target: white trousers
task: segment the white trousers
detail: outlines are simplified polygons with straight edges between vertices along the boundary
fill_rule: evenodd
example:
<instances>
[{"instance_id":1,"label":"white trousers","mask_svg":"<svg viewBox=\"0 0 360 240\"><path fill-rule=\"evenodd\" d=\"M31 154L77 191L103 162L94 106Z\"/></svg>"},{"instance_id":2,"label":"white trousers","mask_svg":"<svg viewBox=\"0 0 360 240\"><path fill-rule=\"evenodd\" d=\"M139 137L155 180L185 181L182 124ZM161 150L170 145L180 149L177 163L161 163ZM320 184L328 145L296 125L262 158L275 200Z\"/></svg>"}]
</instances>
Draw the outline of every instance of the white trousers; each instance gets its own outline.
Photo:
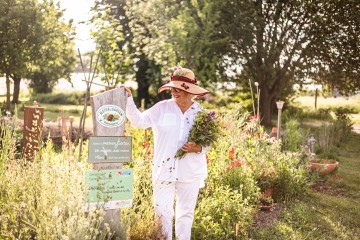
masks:
<instances>
[{"instance_id":1,"label":"white trousers","mask_svg":"<svg viewBox=\"0 0 360 240\"><path fill-rule=\"evenodd\" d=\"M163 236L164 235L166 240L172 240L172 231L174 212L174 196L176 200L175 217L175 232L176 240L190 240L191 234L191 229L194 217L194 212L199 191L200 179L192 182L168 182L159 180L154 185L153 191L154 195L154 201L155 215L161 219Z\"/></svg>"}]
</instances>

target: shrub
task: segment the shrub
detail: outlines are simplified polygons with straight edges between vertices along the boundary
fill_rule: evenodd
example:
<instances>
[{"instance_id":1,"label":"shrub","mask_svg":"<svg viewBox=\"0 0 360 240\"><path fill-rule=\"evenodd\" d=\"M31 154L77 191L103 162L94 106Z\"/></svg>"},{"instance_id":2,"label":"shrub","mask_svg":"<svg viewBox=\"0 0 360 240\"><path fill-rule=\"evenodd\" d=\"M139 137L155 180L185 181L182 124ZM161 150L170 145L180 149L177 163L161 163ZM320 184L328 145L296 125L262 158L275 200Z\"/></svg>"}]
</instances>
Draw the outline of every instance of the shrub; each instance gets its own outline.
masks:
<instances>
[{"instance_id":1,"label":"shrub","mask_svg":"<svg viewBox=\"0 0 360 240\"><path fill-rule=\"evenodd\" d=\"M243 199L245 199L249 202L253 204L258 200L259 194L259 187L257 184L250 167L245 165L241 166L242 162L238 160L231 165L229 165L225 168L220 176L220 180L219 182L221 185L229 187L232 191L240 191L242 195Z\"/></svg>"},{"instance_id":2,"label":"shrub","mask_svg":"<svg viewBox=\"0 0 360 240\"><path fill-rule=\"evenodd\" d=\"M353 111L353 110L345 108L340 107L335 110L336 120L335 124L337 125L337 130L340 138L339 140L340 142L344 142L348 140L352 131L353 127L353 124L349 115L354 112Z\"/></svg>"},{"instance_id":3,"label":"shrub","mask_svg":"<svg viewBox=\"0 0 360 240\"><path fill-rule=\"evenodd\" d=\"M320 127L318 132L317 153L323 153L336 152L335 148L340 146L340 144L348 140L352 130L352 122L349 116L349 111L342 108L338 108L335 112L336 120L331 120L327 122L322 123L321 127Z\"/></svg>"},{"instance_id":4,"label":"shrub","mask_svg":"<svg viewBox=\"0 0 360 240\"><path fill-rule=\"evenodd\" d=\"M302 159L301 153L296 153L286 152L278 155L274 163L278 176L274 189L273 197L275 201L289 201L304 194L309 186L310 182L310 177L309 172L307 168L307 162Z\"/></svg>"},{"instance_id":5,"label":"shrub","mask_svg":"<svg viewBox=\"0 0 360 240\"><path fill-rule=\"evenodd\" d=\"M285 127L285 131L286 133L283 139L284 139L283 149L289 151L295 152L300 150L302 145L304 144L305 140L304 134L299 127L299 122L295 119L291 119L286 122Z\"/></svg>"},{"instance_id":6,"label":"shrub","mask_svg":"<svg viewBox=\"0 0 360 240\"><path fill-rule=\"evenodd\" d=\"M249 206L247 202L243 200L241 192L232 190L226 186L219 185L213 188L213 191L208 191L206 190L200 195L195 213L195 217L192 232L192 239L236 239L236 225L238 225L238 236L245 236L247 228L252 224L252 218L253 208Z\"/></svg>"},{"instance_id":7,"label":"shrub","mask_svg":"<svg viewBox=\"0 0 360 240\"><path fill-rule=\"evenodd\" d=\"M69 93L62 93L42 94L38 94L32 97L33 99L42 104L53 104L72 105L79 105L83 104L85 96L85 92L73 92Z\"/></svg>"}]
</instances>

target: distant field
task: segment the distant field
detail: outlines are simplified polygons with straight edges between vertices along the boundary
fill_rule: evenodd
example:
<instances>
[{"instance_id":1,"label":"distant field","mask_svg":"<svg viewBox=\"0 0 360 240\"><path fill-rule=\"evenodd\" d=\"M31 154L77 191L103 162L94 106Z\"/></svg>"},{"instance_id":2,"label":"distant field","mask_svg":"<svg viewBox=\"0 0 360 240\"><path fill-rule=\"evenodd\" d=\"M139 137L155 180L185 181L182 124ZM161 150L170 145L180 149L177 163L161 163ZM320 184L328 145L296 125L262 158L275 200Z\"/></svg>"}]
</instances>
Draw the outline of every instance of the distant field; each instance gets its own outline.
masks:
<instances>
[{"instance_id":1,"label":"distant field","mask_svg":"<svg viewBox=\"0 0 360 240\"><path fill-rule=\"evenodd\" d=\"M318 99L317 104L318 108L339 107L353 108L355 110L359 113L360 113L360 95L356 95L348 98L340 97L335 98L331 97L331 98L318 97ZM296 99L297 102L302 106L308 107L314 109L314 102L315 104L314 96L301 96Z\"/></svg>"},{"instance_id":2,"label":"distant field","mask_svg":"<svg viewBox=\"0 0 360 240\"><path fill-rule=\"evenodd\" d=\"M335 108L342 107L352 109L356 111L357 112L356 114L352 114L352 119L355 123L360 124L360 96L358 93L358 95L347 98L343 97L338 97L336 98L332 97L326 98L322 97L318 97L317 106L318 110L320 108ZM315 105L314 96L302 96L295 99L295 104L304 107L310 110L315 110L314 103Z\"/></svg>"}]
</instances>

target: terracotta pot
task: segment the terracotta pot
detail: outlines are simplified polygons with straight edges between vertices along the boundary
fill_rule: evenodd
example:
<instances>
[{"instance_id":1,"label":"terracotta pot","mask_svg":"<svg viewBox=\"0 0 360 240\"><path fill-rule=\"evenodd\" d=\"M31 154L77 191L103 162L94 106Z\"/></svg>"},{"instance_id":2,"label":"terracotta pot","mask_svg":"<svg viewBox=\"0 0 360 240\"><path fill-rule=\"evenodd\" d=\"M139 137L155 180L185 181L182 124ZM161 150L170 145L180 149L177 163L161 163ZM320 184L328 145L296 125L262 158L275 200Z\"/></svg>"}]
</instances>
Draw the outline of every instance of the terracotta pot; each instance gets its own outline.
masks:
<instances>
[{"instance_id":1,"label":"terracotta pot","mask_svg":"<svg viewBox=\"0 0 360 240\"><path fill-rule=\"evenodd\" d=\"M260 210L265 211L270 211L271 210L273 206L271 205L261 205L260 208Z\"/></svg>"},{"instance_id":2,"label":"terracotta pot","mask_svg":"<svg viewBox=\"0 0 360 240\"><path fill-rule=\"evenodd\" d=\"M271 197L273 192L273 187L272 186L267 188L263 191L263 195L266 196Z\"/></svg>"},{"instance_id":3,"label":"terracotta pot","mask_svg":"<svg viewBox=\"0 0 360 240\"><path fill-rule=\"evenodd\" d=\"M332 163L324 163L314 162L310 162L309 165L309 169L312 171L317 171L322 175L327 175L333 173L338 167L338 162Z\"/></svg>"}]
</instances>

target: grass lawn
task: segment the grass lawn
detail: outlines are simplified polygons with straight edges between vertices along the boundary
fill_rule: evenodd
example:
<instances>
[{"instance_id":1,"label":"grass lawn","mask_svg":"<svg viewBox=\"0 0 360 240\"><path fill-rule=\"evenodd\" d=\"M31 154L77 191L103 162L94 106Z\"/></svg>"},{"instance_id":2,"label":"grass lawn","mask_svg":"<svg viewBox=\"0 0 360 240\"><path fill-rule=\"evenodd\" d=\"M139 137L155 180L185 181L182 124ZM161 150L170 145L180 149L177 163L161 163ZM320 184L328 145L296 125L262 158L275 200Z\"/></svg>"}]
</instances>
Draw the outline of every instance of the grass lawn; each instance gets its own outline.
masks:
<instances>
[{"instance_id":1,"label":"grass lawn","mask_svg":"<svg viewBox=\"0 0 360 240\"><path fill-rule=\"evenodd\" d=\"M340 151L340 166L337 174L331 176L319 184L316 185L317 187L310 190L308 194L303 198L294 203L291 203L287 206L280 206L281 211L278 219L265 226L257 226L253 228L250 234L252 239L352 239L360 239L360 150L359 146L360 142L360 135L356 134L352 134L351 138Z\"/></svg>"}]
</instances>

